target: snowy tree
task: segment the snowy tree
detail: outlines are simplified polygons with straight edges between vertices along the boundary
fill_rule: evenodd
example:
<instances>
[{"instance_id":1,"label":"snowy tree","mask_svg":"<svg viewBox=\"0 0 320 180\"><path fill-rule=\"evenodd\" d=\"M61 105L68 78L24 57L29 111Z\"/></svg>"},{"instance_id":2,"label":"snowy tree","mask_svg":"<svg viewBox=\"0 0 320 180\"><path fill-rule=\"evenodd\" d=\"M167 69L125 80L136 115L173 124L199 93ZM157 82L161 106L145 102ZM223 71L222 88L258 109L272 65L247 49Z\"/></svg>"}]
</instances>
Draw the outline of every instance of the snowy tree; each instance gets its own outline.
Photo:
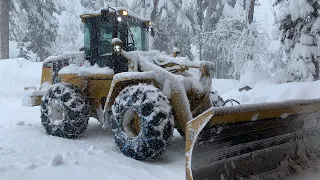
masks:
<instances>
[{"instance_id":1,"label":"snowy tree","mask_svg":"<svg viewBox=\"0 0 320 180\"><path fill-rule=\"evenodd\" d=\"M137 14L142 17L152 18L151 17L151 13L153 12L154 8L154 1L148 0L137 0L133 1L133 3L130 8L132 10Z\"/></svg>"},{"instance_id":2,"label":"snowy tree","mask_svg":"<svg viewBox=\"0 0 320 180\"><path fill-rule=\"evenodd\" d=\"M53 55L57 55L62 53L65 51L76 51L80 49L83 43L82 44L83 38L83 34L81 31L81 26L82 24L76 10L78 0L69 0L65 2L65 4L66 10L62 12L61 17L61 18L65 20L59 24L59 26L56 40L55 41L52 45L51 50L51 54Z\"/></svg>"},{"instance_id":3,"label":"snowy tree","mask_svg":"<svg viewBox=\"0 0 320 180\"><path fill-rule=\"evenodd\" d=\"M206 8L202 10L207 12L206 13L204 17L204 30L208 32L209 32L215 29L216 24L220 21L220 19L223 14L225 6L226 5L232 9L234 7L236 0L224 1L226 0L216 0L214 1L208 0L204 2L203 3Z\"/></svg>"},{"instance_id":4,"label":"snowy tree","mask_svg":"<svg viewBox=\"0 0 320 180\"><path fill-rule=\"evenodd\" d=\"M60 14L63 9L61 5L57 1L47 0L26 0L21 2L21 6L28 14L28 24L27 28L28 28L27 32L23 40L27 45L27 50L32 52L36 54L40 59L41 62L47 57L51 55L51 51L50 50L53 42L56 40L58 27L58 21L54 14Z\"/></svg>"},{"instance_id":5,"label":"snowy tree","mask_svg":"<svg viewBox=\"0 0 320 180\"><path fill-rule=\"evenodd\" d=\"M193 30L194 33L198 33L202 27L201 27L202 25L203 13L202 9L205 9L201 6L203 6L202 1L198 0L183 0L182 3L182 9L190 21L192 26Z\"/></svg>"},{"instance_id":6,"label":"snowy tree","mask_svg":"<svg viewBox=\"0 0 320 180\"><path fill-rule=\"evenodd\" d=\"M80 1L82 5L82 6L86 8L86 9L95 10L99 10L105 7L124 7L128 8L128 5L126 1L124 0L82 0Z\"/></svg>"},{"instance_id":7,"label":"snowy tree","mask_svg":"<svg viewBox=\"0 0 320 180\"><path fill-rule=\"evenodd\" d=\"M223 56L229 54L224 51L225 48L222 47L220 45L227 47L227 43L226 38L230 37L230 40L235 38L228 35L222 35L220 39L220 32L224 32L229 28L231 24L228 20L232 21L232 17L227 17L230 15L223 16L223 12L228 13L229 10L231 15L237 13L233 11L235 0L229 1L219 0L213 1L207 0L202 2L201 6L203 15L197 17L203 17L203 30L200 34L200 39L203 39L198 46L203 46L203 51L199 53L204 55L203 56L202 60L211 61L215 62L217 66L220 62L224 62L223 59L226 60ZM216 68L220 70L223 71L221 68ZM214 46L216 45L220 46L220 47ZM221 28L216 28L219 26ZM217 24L220 23L220 25ZM218 73L218 71L215 72Z\"/></svg>"},{"instance_id":8,"label":"snowy tree","mask_svg":"<svg viewBox=\"0 0 320 180\"><path fill-rule=\"evenodd\" d=\"M29 60L30 58L29 53L26 49L26 48L22 46L24 45L18 45L19 48L20 46L20 50L18 56L19 58L23 58Z\"/></svg>"},{"instance_id":9,"label":"snowy tree","mask_svg":"<svg viewBox=\"0 0 320 180\"><path fill-rule=\"evenodd\" d=\"M165 51L168 53L170 53L174 47L178 47L181 51L181 55L186 56L193 60L193 55L191 52L191 39L194 33L193 29L192 22L186 14L186 12L182 8L184 1L180 0L155 0L151 1L141 0L135 0L132 5L131 9L138 14L146 17L151 19L155 26L156 35L153 40L153 44L152 49L156 49L161 51Z\"/></svg>"},{"instance_id":10,"label":"snowy tree","mask_svg":"<svg viewBox=\"0 0 320 180\"><path fill-rule=\"evenodd\" d=\"M248 27L243 30L241 36L236 42L236 43L232 58L234 59L232 61L233 65L232 74L233 78L237 79L246 72L243 68L246 62L251 61L255 61L256 66L260 69L264 69L265 71L270 72L270 69L274 67L270 65L270 57L274 56L274 54L268 51L268 46L270 42L268 35L264 32L262 28L259 29L259 25L255 23L251 23Z\"/></svg>"},{"instance_id":11,"label":"snowy tree","mask_svg":"<svg viewBox=\"0 0 320 180\"><path fill-rule=\"evenodd\" d=\"M21 1L13 0L10 1L10 32L9 37L10 35L10 41L12 41L21 42L26 33L27 25L28 22L27 13L24 9L21 9Z\"/></svg>"},{"instance_id":12,"label":"snowy tree","mask_svg":"<svg viewBox=\"0 0 320 180\"><path fill-rule=\"evenodd\" d=\"M27 32L26 29L27 29L28 21L28 14L25 10L21 8L21 1L13 0L8 2L10 2L10 30L9 37L10 41L14 41L18 43L16 48L20 49L20 51L18 57L22 57L23 58L28 59L31 58L27 55L30 53L26 50L25 46L26 46L23 40Z\"/></svg>"},{"instance_id":13,"label":"snowy tree","mask_svg":"<svg viewBox=\"0 0 320 180\"><path fill-rule=\"evenodd\" d=\"M202 42L204 46L203 51L203 60L215 62L216 68L215 74L216 78L230 78L230 74L233 69L234 64L233 63L233 53L237 45L238 41L243 34L242 31L247 27L246 22L246 12L243 7L243 5L239 1L226 3L225 1L211 2L210 0L208 10L206 11L210 11L211 16L206 15L204 22L204 32L201 34L204 41Z\"/></svg>"},{"instance_id":14,"label":"snowy tree","mask_svg":"<svg viewBox=\"0 0 320 180\"><path fill-rule=\"evenodd\" d=\"M320 0L275 0L273 5L274 5L276 13L276 22L278 23L279 29L281 32L281 41L284 46L285 51L287 56L287 61L288 65L287 70L288 81L311 81L319 79L319 71L320 49Z\"/></svg>"},{"instance_id":15,"label":"snowy tree","mask_svg":"<svg viewBox=\"0 0 320 180\"><path fill-rule=\"evenodd\" d=\"M203 32L200 33L203 46L203 60L215 62L216 68L215 74L216 78L234 78L238 79L243 71L243 67L246 62L253 60L257 62L255 64L260 65L267 64L267 58L269 55L268 48L269 38L264 31L254 20L254 12L255 6L258 6L257 0L232 0L226 1L223 0L219 1L208 1L206 6L204 18Z\"/></svg>"}]
</instances>

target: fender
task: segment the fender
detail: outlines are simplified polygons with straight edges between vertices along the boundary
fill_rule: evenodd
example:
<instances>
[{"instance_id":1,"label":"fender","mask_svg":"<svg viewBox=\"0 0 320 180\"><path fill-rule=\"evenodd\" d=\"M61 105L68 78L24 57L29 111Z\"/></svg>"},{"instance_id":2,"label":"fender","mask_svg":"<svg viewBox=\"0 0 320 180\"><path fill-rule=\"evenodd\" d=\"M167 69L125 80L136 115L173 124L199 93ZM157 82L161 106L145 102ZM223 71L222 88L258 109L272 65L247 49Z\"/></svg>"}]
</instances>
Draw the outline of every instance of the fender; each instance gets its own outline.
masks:
<instances>
[{"instance_id":1,"label":"fender","mask_svg":"<svg viewBox=\"0 0 320 180\"><path fill-rule=\"evenodd\" d=\"M109 110L113 104L115 100L115 99L124 88L129 86L132 85L136 85L140 83L143 83L152 84L156 87L159 88L159 86L155 79L155 73L153 72L123 72L125 73L121 73L114 75L109 92L107 98L104 109Z\"/></svg>"}]
</instances>

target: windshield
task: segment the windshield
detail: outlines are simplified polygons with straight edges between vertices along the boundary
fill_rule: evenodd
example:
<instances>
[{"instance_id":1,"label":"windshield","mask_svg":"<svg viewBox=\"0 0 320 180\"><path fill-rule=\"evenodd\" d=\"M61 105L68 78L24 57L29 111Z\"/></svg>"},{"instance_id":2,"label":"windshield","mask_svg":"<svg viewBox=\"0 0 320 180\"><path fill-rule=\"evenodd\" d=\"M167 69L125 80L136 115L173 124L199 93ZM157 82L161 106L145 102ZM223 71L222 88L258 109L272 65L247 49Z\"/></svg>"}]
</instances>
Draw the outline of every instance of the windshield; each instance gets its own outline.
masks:
<instances>
[{"instance_id":1,"label":"windshield","mask_svg":"<svg viewBox=\"0 0 320 180\"><path fill-rule=\"evenodd\" d=\"M149 47L148 46L148 40L147 36L148 36L147 32L145 28L141 27L141 24L137 24L133 23L134 24L128 24L128 41L127 39L129 49L132 50L147 51Z\"/></svg>"},{"instance_id":2,"label":"windshield","mask_svg":"<svg viewBox=\"0 0 320 180\"><path fill-rule=\"evenodd\" d=\"M138 50L142 50L142 35L141 37L142 32L140 31L142 31L140 26L131 26L129 29L128 45L130 46L130 44L134 44L135 45L135 49Z\"/></svg>"}]
</instances>

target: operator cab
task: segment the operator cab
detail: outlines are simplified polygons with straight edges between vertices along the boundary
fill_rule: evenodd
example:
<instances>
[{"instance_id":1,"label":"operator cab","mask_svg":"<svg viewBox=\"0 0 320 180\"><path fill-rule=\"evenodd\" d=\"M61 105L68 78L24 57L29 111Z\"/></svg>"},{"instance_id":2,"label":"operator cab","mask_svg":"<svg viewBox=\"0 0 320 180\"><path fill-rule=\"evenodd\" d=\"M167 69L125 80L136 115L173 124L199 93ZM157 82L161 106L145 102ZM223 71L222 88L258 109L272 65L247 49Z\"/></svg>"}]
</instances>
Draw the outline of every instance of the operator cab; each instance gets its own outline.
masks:
<instances>
[{"instance_id":1,"label":"operator cab","mask_svg":"<svg viewBox=\"0 0 320 180\"><path fill-rule=\"evenodd\" d=\"M91 65L97 64L101 67L109 67L115 71L115 73L124 72L128 72L128 65L127 60L114 50L112 43L113 38L117 38L121 40L123 50L128 51L133 51L137 50L142 51L149 51L149 39L148 41L149 33L153 38L154 32L150 20L142 18L126 9L122 8L113 8L109 7L106 9L102 9L101 11L80 15L81 19L84 24L84 46L85 58L90 61Z\"/></svg>"}]
</instances>

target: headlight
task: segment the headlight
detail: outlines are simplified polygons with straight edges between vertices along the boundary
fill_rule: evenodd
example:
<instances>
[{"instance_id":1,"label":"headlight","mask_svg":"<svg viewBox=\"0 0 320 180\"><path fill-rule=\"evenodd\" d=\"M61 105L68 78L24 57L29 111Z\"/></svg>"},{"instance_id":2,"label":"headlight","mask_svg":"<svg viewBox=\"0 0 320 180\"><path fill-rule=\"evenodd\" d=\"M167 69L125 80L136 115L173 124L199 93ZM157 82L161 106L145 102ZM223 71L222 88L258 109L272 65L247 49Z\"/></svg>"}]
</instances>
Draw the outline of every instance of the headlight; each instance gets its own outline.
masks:
<instances>
[{"instance_id":1,"label":"headlight","mask_svg":"<svg viewBox=\"0 0 320 180\"><path fill-rule=\"evenodd\" d=\"M118 22L121 22L122 21L122 17L120 16L119 16L116 18Z\"/></svg>"},{"instance_id":2,"label":"headlight","mask_svg":"<svg viewBox=\"0 0 320 180\"><path fill-rule=\"evenodd\" d=\"M129 15L128 14L128 11L124 10L123 10L121 14L125 16Z\"/></svg>"},{"instance_id":3,"label":"headlight","mask_svg":"<svg viewBox=\"0 0 320 180\"><path fill-rule=\"evenodd\" d=\"M113 48L114 52L119 53L121 52L121 46L119 45L115 45Z\"/></svg>"}]
</instances>

